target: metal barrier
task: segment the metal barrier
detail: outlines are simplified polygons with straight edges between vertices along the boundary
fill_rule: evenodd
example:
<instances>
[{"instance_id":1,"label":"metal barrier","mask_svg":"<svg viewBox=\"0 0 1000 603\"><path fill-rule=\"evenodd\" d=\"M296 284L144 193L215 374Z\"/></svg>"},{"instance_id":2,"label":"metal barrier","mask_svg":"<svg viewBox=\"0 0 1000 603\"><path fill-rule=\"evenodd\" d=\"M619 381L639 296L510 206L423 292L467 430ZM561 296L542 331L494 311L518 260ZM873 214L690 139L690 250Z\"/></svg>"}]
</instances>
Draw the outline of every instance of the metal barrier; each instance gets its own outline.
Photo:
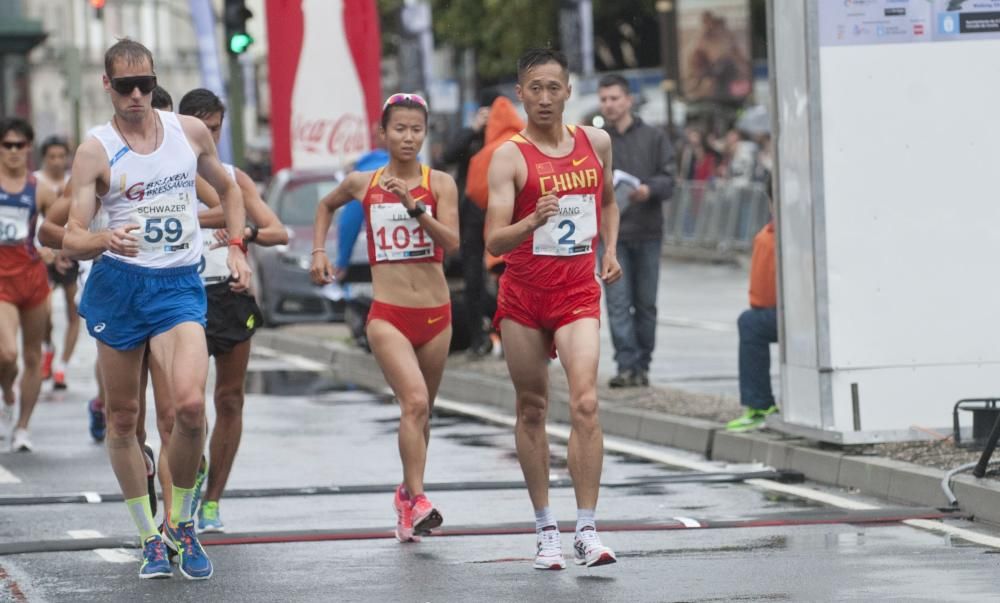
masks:
<instances>
[{"instance_id":1,"label":"metal barrier","mask_svg":"<svg viewBox=\"0 0 1000 603\"><path fill-rule=\"evenodd\" d=\"M665 255L695 259L733 260L740 256L751 252L754 235L771 219L765 187L760 183L732 182L726 181L704 182L682 181L677 183L672 200L664 206L665 223L664 227L663 250Z\"/></svg>"}]
</instances>

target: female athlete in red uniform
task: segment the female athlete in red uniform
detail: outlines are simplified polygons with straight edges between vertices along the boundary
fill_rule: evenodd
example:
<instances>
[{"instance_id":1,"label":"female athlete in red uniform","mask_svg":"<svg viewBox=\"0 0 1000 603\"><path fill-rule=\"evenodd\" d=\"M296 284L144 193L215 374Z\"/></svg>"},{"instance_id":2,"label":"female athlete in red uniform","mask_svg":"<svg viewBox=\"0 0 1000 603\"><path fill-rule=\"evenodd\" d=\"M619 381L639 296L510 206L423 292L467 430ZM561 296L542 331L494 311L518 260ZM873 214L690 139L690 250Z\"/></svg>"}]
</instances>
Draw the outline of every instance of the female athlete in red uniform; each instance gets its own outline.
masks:
<instances>
[{"instance_id":1,"label":"female athlete in red uniform","mask_svg":"<svg viewBox=\"0 0 1000 603\"><path fill-rule=\"evenodd\" d=\"M326 253L325 240L335 210L354 198L362 199L366 213L369 261L372 267L374 301L368 317L367 335L372 351L402 408L398 438L404 481L397 489L393 503L397 516L396 536L401 542L414 541L442 523L442 516L424 496L423 481L429 437L429 417L447 359L452 330L449 292L442 267L443 252L455 252L459 244L456 182L447 174L421 165L417 156L427 132L427 103L416 94L394 94L384 104L380 129L390 155L389 165L374 172L353 172L318 204L314 230L314 244L311 276L317 284L332 283L334 272Z\"/></svg>"}]
</instances>

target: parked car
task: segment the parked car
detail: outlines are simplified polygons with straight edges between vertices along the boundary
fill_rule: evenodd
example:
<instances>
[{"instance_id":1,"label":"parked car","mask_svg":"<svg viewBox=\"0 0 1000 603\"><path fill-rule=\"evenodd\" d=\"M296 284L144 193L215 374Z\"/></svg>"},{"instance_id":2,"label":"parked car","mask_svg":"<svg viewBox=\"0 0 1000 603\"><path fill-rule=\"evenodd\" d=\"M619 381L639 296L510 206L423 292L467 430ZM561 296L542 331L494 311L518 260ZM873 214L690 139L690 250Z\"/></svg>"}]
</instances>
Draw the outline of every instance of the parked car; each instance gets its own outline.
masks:
<instances>
[{"instance_id":1,"label":"parked car","mask_svg":"<svg viewBox=\"0 0 1000 603\"><path fill-rule=\"evenodd\" d=\"M251 246L252 258L255 264L255 294L267 325L277 325L298 322L344 321L346 302L354 296L371 296L370 270L367 260L367 237L363 230L354 246L346 284L334 283L321 287L312 283L309 273L312 261L313 231L316 207L320 199L337 186L343 178L343 173L330 170L295 171L286 169L275 175L266 195L266 201L289 231L288 245L269 247ZM327 234L325 246L330 259L335 257L337 248L337 229L332 227Z\"/></svg>"},{"instance_id":2,"label":"parked car","mask_svg":"<svg viewBox=\"0 0 1000 603\"><path fill-rule=\"evenodd\" d=\"M251 246L251 256L254 263L255 294L267 325L276 325L300 322L344 321L348 324L356 341L366 348L365 324L372 297L371 273L367 255L367 232L363 227L353 246L349 267L344 281L318 286L312 283L309 273L312 261L313 231L316 207L320 200L343 180L343 173L331 170L295 170L285 169L275 175L266 195L266 201L289 231L288 245L269 247ZM445 259L445 271L451 293L453 322L452 350L466 349L471 343L466 323L460 260L456 255ZM338 243L335 225L328 232L324 245L331 260L336 257Z\"/></svg>"}]
</instances>

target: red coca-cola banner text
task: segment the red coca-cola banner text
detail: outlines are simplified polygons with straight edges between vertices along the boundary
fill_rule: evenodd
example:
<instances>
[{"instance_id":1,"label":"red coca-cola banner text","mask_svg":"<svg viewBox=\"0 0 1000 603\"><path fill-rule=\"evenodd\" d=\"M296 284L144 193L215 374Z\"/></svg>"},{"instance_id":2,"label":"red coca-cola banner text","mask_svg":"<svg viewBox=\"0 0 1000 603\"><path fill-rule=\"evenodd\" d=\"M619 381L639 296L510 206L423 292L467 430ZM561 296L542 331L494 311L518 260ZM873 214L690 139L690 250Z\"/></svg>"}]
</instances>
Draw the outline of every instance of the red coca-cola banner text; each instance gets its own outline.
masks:
<instances>
[{"instance_id":1,"label":"red coca-cola banner text","mask_svg":"<svg viewBox=\"0 0 1000 603\"><path fill-rule=\"evenodd\" d=\"M380 77L381 46L378 16L375 0L344 0L344 31L364 94L367 123L360 123L357 117L334 115L292 123L292 95L297 77L315 79L335 77L330 72L298 73L303 50L303 36L304 32L302 0L267 0L266 7L267 11L269 80L271 96L272 169L275 173L281 169L292 166L292 138L296 139L298 145L332 154L356 153L374 145L382 97Z\"/></svg>"}]
</instances>

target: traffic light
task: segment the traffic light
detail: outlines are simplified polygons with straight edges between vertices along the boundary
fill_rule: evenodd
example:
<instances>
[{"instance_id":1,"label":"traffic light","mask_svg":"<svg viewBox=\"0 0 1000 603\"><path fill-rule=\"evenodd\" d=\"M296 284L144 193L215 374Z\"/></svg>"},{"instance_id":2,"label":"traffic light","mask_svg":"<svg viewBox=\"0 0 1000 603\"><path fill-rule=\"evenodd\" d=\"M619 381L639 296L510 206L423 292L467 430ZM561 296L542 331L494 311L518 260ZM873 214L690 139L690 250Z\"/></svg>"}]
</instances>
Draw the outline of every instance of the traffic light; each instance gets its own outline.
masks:
<instances>
[{"instance_id":1,"label":"traffic light","mask_svg":"<svg viewBox=\"0 0 1000 603\"><path fill-rule=\"evenodd\" d=\"M254 40L246 31L246 21L252 17L252 13L245 5L245 0L225 0L224 23L228 51L232 54L236 55L244 53Z\"/></svg>"}]
</instances>

